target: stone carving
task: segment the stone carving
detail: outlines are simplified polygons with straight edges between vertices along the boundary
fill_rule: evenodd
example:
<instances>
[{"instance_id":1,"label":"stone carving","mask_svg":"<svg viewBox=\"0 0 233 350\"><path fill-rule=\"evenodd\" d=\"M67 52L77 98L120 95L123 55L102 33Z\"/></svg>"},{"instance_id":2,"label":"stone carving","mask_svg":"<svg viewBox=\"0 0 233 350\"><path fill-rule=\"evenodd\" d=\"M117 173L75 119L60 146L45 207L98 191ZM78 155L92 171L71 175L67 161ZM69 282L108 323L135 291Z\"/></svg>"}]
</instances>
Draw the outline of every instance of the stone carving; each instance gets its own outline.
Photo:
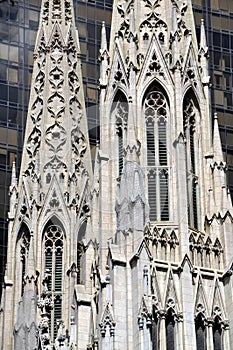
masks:
<instances>
[{"instance_id":1,"label":"stone carving","mask_svg":"<svg viewBox=\"0 0 233 350\"><path fill-rule=\"evenodd\" d=\"M47 24L48 24L49 12L49 0L45 1L44 0L44 5L42 11L42 21Z\"/></svg>"},{"instance_id":2,"label":"stone carving","mask_svg":"<svg viewBox=\"0 0 233 350\"><path fill-rule=\"evenodd\" d=\"M144 234L147 240L151 242L152 246L156 246L159 251L161 247L171 246L170 247L170 249L176 249L176 245L177 247L179 245L179 241L176 233L174 229L160 229L156 226L145 225Z\"/></svg>"},{"instance_id":3,"label":"stone carving","mask_svg":"<svg viewBox=\"0 0 233 350\"><path fill-rule=\"evenodd\" d=\"M140 23L139 29L142 34L143 41L144 40L148 40L151 32L156 32L157 34L157 38L162 45L165 41L165 36L167 36L166 31L167 33L167 25L165 21L161 19L161 9L159 9L161 0L152 1L148 0L144 0L145 4L146 2L145 8L149 10L145 14L146 18Z\"/></svg>"},{"instance_id":4,"label":"stone carving","mask_svg":"<svg viewBox=\"0 0 233 350\"><path fill-rule=\"evenodd\" d=\"M60 202L58 196L56 192L56 190L53 190L51 198L50 198L48 203L46 207L45 214L45 216L49 213L53 212L51 211L58 213L62 213L61 203Z\"/></svg>"},{"instance_id":5,"label":"stone carving","mask_svg":"<svg viewBox=\"0 0 233 350\"><path fill-rule=\"evenodd\" d=\"M52 350L51 342L50 342L49 321L49 316L51 311L54 307L54 303L52 299L52 293L48 290L49 288L49 284L51 280L51 274L47 272L45 272L45 274L44 278L42 282L43 288L40 298L38 301L38 306L41 311L41 319L39 323L39 336L41 348L43 350Z\"/></svg>"},{"instance_id":6,"label":"stone carving","mask_svg":"<svg viewBox=\"0 0 233 350\"><path fill-rule=\"evenodd\" d=\"M163 34L164 29L167 30L167 24L162 20L158 14L154 12L154 8L148 15L147 13L147 17L140 25L140 32L144 32L142 33L148 32L152 32L153 30L158 31ZM161 39L163 40L161 36L160 34Z\"/></svg>"},{"instance_id":7,"label":"stone carving","mask_svg":"<svg viewBox=\"0 0 233 350\"><path fill-rule=\"evenodd\" d=\"M207 235L205 242L201 234L196 240L193 234L191 233L190 237L189 238L189 244L191 255L192 262L197 265L201 263L203 265L210 268L220 268L221 266L222 256L223 252L223 248L218 238L217 237L214 243L213 243L211 239Z\"/></svg>"},{"instance_id":8,"label":"stone carving","mask_svg":"<svg viewBox=\"0 0 233 350\"><path fill-rule=\"evenodd\" d=\"M77 62L77 50L74 44L74 40L70 32L69 43L67 53L68 62L71 69L68 74L68 80L70 91L71 96L69 102L69 108L73 123L71 133L72 161L74 165L71 176L74 180L76 178L75 173L84 167L83 162L83 158L86 152L87 148L87 142L85 137L80 127L80 123L83 116L83 109L81 105L77 96L80 88L80 83L76 72Z\"/></svg>"},{"instance_id":9,"label":"stone carving","mask_svg":"<svg viewBox=\"0 0 233 350\"><path fill-rule=\"evenodd\" d=\"M157 73L160 75L164 76L164 72L162 71L160 62L155 52L154 52L151 59L150 63L147 70L146 75L150 76Z\"/></svg>"},{"instance_id":10,"label":"stone carving","mask_svg":"<svg viewBox=\"0 0 233 350\"><path fill-rule=\"evenodd\" d=\"M50 159L44 167L44 171L51 169L57 171L57 172L67 168L65 162L63 162L64 156L63 151L63 147L66 143L67 139L67 133L65 129L61 125L65 110L65 99L63 95L64 78L64 74L62 69L63 55L62 47L63 47L61 36L56 26L51 42L51 53L50 57L51 59L52 67L49 73L49 79L51 95L49 97L47 103L50 116L53 120L53 124L47 128L45 135L45 140L48 147L48 156ZM60 2L57 2L52 5L59 10Z\"/></svg>"},{"instance_id":11,"label":"stone carving","mask_svg":"<svg viewBox=\"0 0 233 350\"><path fill-rule=\"evenodd\" d=\"M151 91L147 96L145 103L145 113L146 119L150 118L154 119L156 115L158 119L159 118L162 117L166 119L167 117L166 104L167 106L166 100L164 96L161 92L157 91Z\"/></svg>"},{"instance_id":12,"label":"stone carving","mask_svg":"<svg viewBox=\"0 0 233 350\"><path fill-rule=\"evenodd\" d=\"M151 312L150 312L146 302L145 297L143 297L141 301L141 303L138 315L138 322L139 330L142 330L144 327L144 321L148 327L149 324L150 326L151 324L151 319L152 317Z\"/></svg>"},{"instance_id":13,"label":"stone carving","mask_svg":"<svg viewBox=\"0 0 233 350\"><path fill-rule=\"evenodd\" d=\"M189 124L193 129L193 130L195 129L196 115L195 110L195 106L193 100L191 99L186 98L184 108L184 130L186 130Z\"/></svg>"},{"instance_id":14,"label":"stone carving","mask_svg":"<svg viewBox=\"0 0 233 350\"><path fill-rule=\"evenodd\" d=\"M22 221L24 217L28 218L30 217L30 213L28 205L26 198L27 197L24 197L21 204L20 209L19 217L19 221Z\"/></svg>"},{"instance_id":15,"label":"stone carving","mask_svg":"<svg viewBox=\"0 0 233 350\"><path fill-rule=\"evenodd\" d=\"M197 85L196 77L195 72L193 66L194 66L191 60L192 59L189 59L184 72L184 84L188 83L186 82L191 82L191 85L192 83L195 88Z\"/></svg>"},{"instance_id":16,"label":"stone carving","mask_svg":"<svg viewBox=\"0 0 233 350\"><path fill-rule=\"evenodd\" d=\"M115 323L111 310L110 303L108 303L104 311L100 324L99 323L100 328L100 332L103 338L105 336L107 328L109 327L110 336L114 336L115 332Z\"/></svg>"},{"instance_id":17,"label":"stone carving","mask_svg":"<svg viewBox=\"0 0 233 350\"><path fill-rule=\"evenodd\" d=\"M31 120L32 118L33 128L29 136L26 144L26 148L30 159L27 170L25 172L26 175L34 175L35 169L36 156L41 143L41 132L40 128L41 124L41 119L43 111L43 94L45 82L45 70L44 72L46 56L45 39L43 34L41 38L39 47L36 56L36 58L39 70L34 82L34 89L36 93L34 100L31 106L31 109L29 113Z\"/></svg>"},{"instance_id":18,"label":"stone carving","mask_svg":"<svg viewBox=\"0 0 233 350\"><path fill-rule=\"evenodd\" d=\"M125 86L126 86L126 82L124 76L122 72L120 63L118 61L117 66L117 67L115 71L114 77L113 88L114 88L120 83L121 83Z\"/></svg>"},{"instance_id":19,"label":"stone carving","mask_svg":"<svg viewBox=\"0 0 233 350\"><path fill-rule=\"evenodd\" d=\"M65 4L65 24L69 24L67 23L70 22L72 19L72 11L70 1L66 0L64 6Z\"/></svg>"},{"instance_id":20,"label":"stone carving","mask_svg":"<svg viewBox=\"0 0 233 350\"><path fill-rule=\"evenodd\" d=\"M60 22L61 22L61 0L53 0L52 7L52 22L54 22L56 20Z\"/></svg>"}]
</instances>

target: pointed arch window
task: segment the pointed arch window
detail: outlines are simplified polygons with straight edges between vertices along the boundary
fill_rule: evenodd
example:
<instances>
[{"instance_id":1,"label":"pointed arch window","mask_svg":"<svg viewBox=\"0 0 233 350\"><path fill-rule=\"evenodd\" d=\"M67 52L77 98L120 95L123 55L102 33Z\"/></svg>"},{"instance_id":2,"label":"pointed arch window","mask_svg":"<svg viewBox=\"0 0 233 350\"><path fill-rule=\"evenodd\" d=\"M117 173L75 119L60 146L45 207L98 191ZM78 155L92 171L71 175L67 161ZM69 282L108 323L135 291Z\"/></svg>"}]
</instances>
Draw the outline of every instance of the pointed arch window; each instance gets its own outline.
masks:
<instances>
[{"instance_id":1,"label":"pointed arch window","mask_svg":"<svg viewBox=\"0 0 233 350\"><path fill-rule=\"evenodd\" d=\"M206 340L206 329L203 316L200 312L196 317L195 321L195 325L196 343L196 349L199 350L205 350L207 349Z\"/></svg>"},{"instance_id":2,"label":"pointed arch window","mask_svg":"<svg viewBox=\"0 0 233 350\"><path fill-rule=\"evenodd\" d=\"M168 310L168 312L166 318L166 350L175 350L175 324L174 317L171 310Z\"/></svg>"},{"instance_id":3,"label":"pointed arch window","mask_svg":"<svg viewBox=\"0 0 233 350\"><path fill-rule=\"evenodd\" d=\"M86 219L85 221L83 221L79 228L77 240L78 241L77 246L77 283L82 285L84 276L83 275L83 261L84 251L84 247L82 242L85 237L86 233L87 223Z\"/></svg>"},{"instance_id":4,"label":"pointed arch window","mask_svg":"<svg viewBox=\"0 0 233 350\"><path fill-rule=\"evenodd\" d=\"M121 176L123 168L124 158L124 150L126 135L128 116L128 105L127 100L124 94L120 91L118 91L114 99L113 105L112 108L112 114L114 115L115 121L116 130L117 138L117 153L118 161L118 175Z\"/></svg>"},{"instance_id":5,"label":"pointed arch window","mask_svg":"<svg viewBox=\"0 0 233 350\"><path fill-rule=\"evenodd\" d=\"M183 122L184 126L184 133L186 140L186 153L187 175L187 179L188 201L188 211L189 225L194 228L198 229L198 177L196 171L197 154L196 139L196 134L195 130L196 126L196 119L198 111L195 105L194 99L191 97L186 97L184 100L184 108L183 106L184 120Z\"/></svg>"},{"instance_id":6,"label":"pointed arch window","mask_svg":"<svg viewBox=\"0 0 233 350\"><path fill-rule=\"evenodd\" d=\"M57 321L62 318L62 290L63 268L63 233L61 227L58 225L50 224L45 231L44 238L45 264L45 270L51 274L51 278L48 287L52 294L52 300L54 300L54 307L51 311L50 318L50 325L51 339L54 340L57 334Z\"/></svg>"},{"instance_id":7,"label":"pointed arch window","mask_svg":"<svg viewBox=\"0 0 233 350\"><path fill-rule=\"evenodd\" d=\"M167 127L168 105L164 94L159 90L154 88L147 93L145 99L144 106L146 122L146 133L147 155L147 169L148 191L148 198L150 209L150 221L169 221L169 170L168 165L167 142Z\"/></svg>"},{"instance_id":8,"label":"pointed arch window","mask_svg":"<svg viewBox=\"0 0 233 350\"><path fill-rule=\"evenodd\" d=\"M223 335L224 337L223 331L224 327L224 323L222 319L222 313L219 307L217 306L215 306L213 312L214 316L213 331L213 349L216 350L223 350Z\"/></svg>"},{"instance_id":9,"label":"pointed arch window","mask_svg":"<svg viewBox=\"0 0 233 350\"><path fill-rule=\"evenodd\" d=\"M157 310L154 309L153 312L152 317L151 332L152 350L158 350L159 336L158 330L159 332L158 326L159 324L158 319L158 315Z\"/></svg>"},{"instance_id":10,"label":"pointed arch window","mask_svg":"<svg viewBox=\"0 0 233 350\"><path fill-rule=\"evenodd\" d=\"M28 227L24 224L23 224L20 230L17 243L20 253L20 266L18 266L16 267L20 269L20 271L18 275L21 276L20 281L20 291L22 297L24 293L24 283L25 285L24 279L26 271L27 262L29 249L30 241L30 233Z\"/></svg>"},{"instance_id":11,"label":"pointed arch window","mask_svg":"<svg viewBox=\"0 0 233 350\"><path fill-rule=\"evenodd\" d=\"M218 319L215 319L215 321L213 327L213 340L214 350L223 350L222 341L222 330L220 322Z\"/></svg>"}]
</instances>

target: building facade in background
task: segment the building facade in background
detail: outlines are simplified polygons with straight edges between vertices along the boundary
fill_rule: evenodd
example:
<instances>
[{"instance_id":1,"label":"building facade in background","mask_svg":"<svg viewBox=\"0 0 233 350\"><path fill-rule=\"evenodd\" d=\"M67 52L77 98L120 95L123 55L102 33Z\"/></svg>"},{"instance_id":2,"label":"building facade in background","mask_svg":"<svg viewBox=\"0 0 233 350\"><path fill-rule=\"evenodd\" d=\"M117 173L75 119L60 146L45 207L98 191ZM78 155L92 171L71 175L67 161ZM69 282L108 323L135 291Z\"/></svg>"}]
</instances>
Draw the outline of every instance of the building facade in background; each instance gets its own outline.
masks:
<instances>
[{"instance_id":1,"label":"building facade in background","mask_svg":"<svg viewBox=\"0 0 233 350\"><path fill-rule=\"evenodd\" d=\"M210 80L208 66L208 50L204 20L201 20L198 45L191 0L184 1L162 0L114 0L109 45L108 46L105 22L101 26L99 89L99 138L93 167L89 137L96 128L90 128L91 118L85 105L85 93L90 98L91 87L83 82L81 63L81 47L75 25L73 2L68 0L43 0L33 59L34 60L23 153L19 177L13 160L10 188L10 203L8 215L8 250L0 317L0 348L5 350L40 349L93 349L214 350L230 350L233 339L233 284L232 269L233 222L231 197L227 185L227 167L222 150L217 112L212 115L210 96Z\"/></svg>"},{"instance_id":2,"label":"building facade in background","mask_svg":"<svg viewBox=\"0 0 233 350\"><path fill-rule=\"evenodd\" d=\"M232 196L233 190L233 105L233 97L232 93L233 79L233 63L232 59L233 41L233 5L232 1L222 0L192 0L193 4L195 20L198 36L200 31L199 26L200 20L203 18L205 22L207 35L207 40L209 48L209 65L211 80L211 105L213 113L217 111L219 120L221 138L225 159L228 165L228 185Z\"/></svg>"}]
</instances>

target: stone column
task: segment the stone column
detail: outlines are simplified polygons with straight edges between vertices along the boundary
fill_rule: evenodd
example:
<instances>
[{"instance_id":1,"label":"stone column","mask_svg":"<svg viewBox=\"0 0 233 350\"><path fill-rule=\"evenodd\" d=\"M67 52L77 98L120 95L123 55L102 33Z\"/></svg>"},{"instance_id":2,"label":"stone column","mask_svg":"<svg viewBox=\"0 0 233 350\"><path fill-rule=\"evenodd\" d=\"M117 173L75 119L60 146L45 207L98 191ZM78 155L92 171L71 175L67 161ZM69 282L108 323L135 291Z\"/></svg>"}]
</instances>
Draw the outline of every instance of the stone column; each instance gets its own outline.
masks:
<instances>
[{"instance_id":1,"label":"stone column","mask_svg":"<svg viewBox=\"0 0 233 350\"><path fill-rule=\"evenodd\" d=\"M180 349L184 349L183 342L183 326L182 328L183 323L183 319L182 315L178 315L177 318L175 326L175 349L180 350Z\"/></svg>"},{"instance_id":2,"label":"stone column","mask_svg":"<svg viewBox=\"0 0 233 350\"><path fill-rule=\"evenodd\" d=\"M229 324L225 322L225 324L223 326L223 349L226 350L231 350L230 338L229 331Z\"/></svg>"},{"instance_id":3,"label":"stone column","mask_svg":"<svg viewBox=\"0 0 233 350\"><path fill-rule=\"evenodd\" d=\"M166 321L166 317L165 312L161 312L160 315L160 319L159 336L159 350L166 350L166 324L165 326Z\"/></svg>"},{"instance_id":4,"label":"stone column","mask_svg":"<svg viewBox=\"0 0 233 350\"><path fill-rule=\"evenodd\" d=\"M206 321L208 322L207 335L207 349L210 350L214 350L213 337L213 326L214 320L211 318L210 318Z\"/></svg>"}]
</instances>

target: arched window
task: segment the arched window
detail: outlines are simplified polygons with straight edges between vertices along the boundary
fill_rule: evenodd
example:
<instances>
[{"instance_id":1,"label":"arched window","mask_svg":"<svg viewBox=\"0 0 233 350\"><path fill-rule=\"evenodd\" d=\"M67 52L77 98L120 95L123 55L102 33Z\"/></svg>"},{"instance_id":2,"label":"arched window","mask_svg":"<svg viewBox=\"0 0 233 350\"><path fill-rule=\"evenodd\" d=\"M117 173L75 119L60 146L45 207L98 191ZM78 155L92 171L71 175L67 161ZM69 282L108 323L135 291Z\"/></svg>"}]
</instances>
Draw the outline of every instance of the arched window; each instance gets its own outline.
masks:
<instances>
[{"instance_id":1,"label":"arched window","mask_svg":"<svg viewBox=\"0 0 233 350\"><path fill-rule=\"evenodd\" d=\"M17 246L19 251L20 257L20 266L16 265L18 266L16 267L20 269L19 276L20 274L20 290L21 296L23 296L24 290L24 283L25 285L24 279L26 271L28 254L30 242L30 233L28 227L24 224L23 223L20 229L18 237Z\"/></svg>"},{"instance_id":2,"label":"arched window","mask_svg":"<svg viewBox=\"0 0 233 350\"><path fill-rule=\"evenodd\" d=\"M151 331L151 336L152 346L152 350L157 350L158 348L159 337L158 336L158 318L157 314L154 309L153 312L152 318Z\"/></svg>"},{"instance_id":3,"label":"arched window","mask_svg":"<svg viewBox=\"0 0 233 350\"><path fill-rule=\"evenodd\" d=\"M214 316L213 333L213 338L214 350L223 350L223 331L222 324L223 326L222 318L222 314L220 308L217 306L215 306L214 310L215 318Z\"/></svg>"},{"instance_id":4,"label":"arched window","mask_svg":"<svg viewBox=\"0 0 233 350\"><path fill-rule=\"evenodd\" d=\"M223 350L222 337L222 331L221 324L219 318L216 317L214 322L213 329L213 338L214 350Z\"/></svg>"},{"instance_id":5,"label":"arched window","mask_svg":"<svg viewBox=\"0 0 233 350\"><path fill-rule=\"evenodd\" d=\"M123 168L124 162L124 156L123 152L125 144L125 139L127 127L128 115L128 105L127 100L124 94L120 91L118 91L114 99L111 113L114 117L115 121L117 138L118 160L118 175L121 176Z\"/></svg>"},{"instance_id":6,"label":"arched window","mask_svg":"<svg viewBox=\"0 0 233 350\"><path fill-rule=\"evenodd\" d=\"M175 348L175 336L174 331L175 323L173 315L171 310L168 310L168 312L166 318L166 350L174 350Z\"/></svg>"},{"instance_id":7,"label":"arched window","mask_svg":"<svg viewBox=\"0 0 233 350\"><path fill-rule=\"evenodd\" d=\"M148 189L148 198L150 209L150 221L169 221L169 175L167 149L167 127L168 105L164 94L160 90L153 88L147 93L145 98L144 107L146 122L146 132L147 154L147 167Z\"/></svg>"},{"instance_id":8,"label":"arched window","mask_svg":"<svg viewBox=\"0 0 233 350\"><path fill-rule=\"evenodd\" d=\"M200 313L196 318L195 323L196 342L196 349L199 350L206 350L206 330L204 322L203 317Z\"/></svg>"},{"instance_id":9,"label":"arched window","mask_svg":"<svg viewBox=\"0 0 233 350\"><path fill-rule=\"evenodd\" d=\"M51 276L50 282L48 286L49 291L51 291L54 302L54 307L51 311L50 318L50 326L51 338L53 341L56 337L57 331L57 321L62 318L62 291L63 269L63 233L61 227L58 225L53 224L49 224L45 230L44 239L45 263L45 269Z\"/></svg>"},{"instance_id":10,"label":"arched window","mask_svg":"<svg viewBox=\"0 0 233 350\"><path fill-rule=\"evenodd\" d=\"M78 284L82 284L83 282L83 258L84 250L82 240L85 238L87 225L87 221L83 221L79 228L77 240L78 244L77 242L77 282Z\"/></svg>"},{"instance_id":11,"label":"arched window","mask_svg":"<svg viewBox=\"0 0 233 350\"><path fill-rule=\"evenodd\" d=\"M186 97L184 100L184 104L183 108L184 118L183 122L184 124L184 133L186 140L186 153L187 175L188 202L188 209L189 225L194 228L198 229L198 212L197 203L198 179L196 171L197 154L196 151L196 135L195 131L197 114L198 114L198 110L196 106L195 107L195 102L194 98L190 97Z\"/></svg>"}]
</instances>

